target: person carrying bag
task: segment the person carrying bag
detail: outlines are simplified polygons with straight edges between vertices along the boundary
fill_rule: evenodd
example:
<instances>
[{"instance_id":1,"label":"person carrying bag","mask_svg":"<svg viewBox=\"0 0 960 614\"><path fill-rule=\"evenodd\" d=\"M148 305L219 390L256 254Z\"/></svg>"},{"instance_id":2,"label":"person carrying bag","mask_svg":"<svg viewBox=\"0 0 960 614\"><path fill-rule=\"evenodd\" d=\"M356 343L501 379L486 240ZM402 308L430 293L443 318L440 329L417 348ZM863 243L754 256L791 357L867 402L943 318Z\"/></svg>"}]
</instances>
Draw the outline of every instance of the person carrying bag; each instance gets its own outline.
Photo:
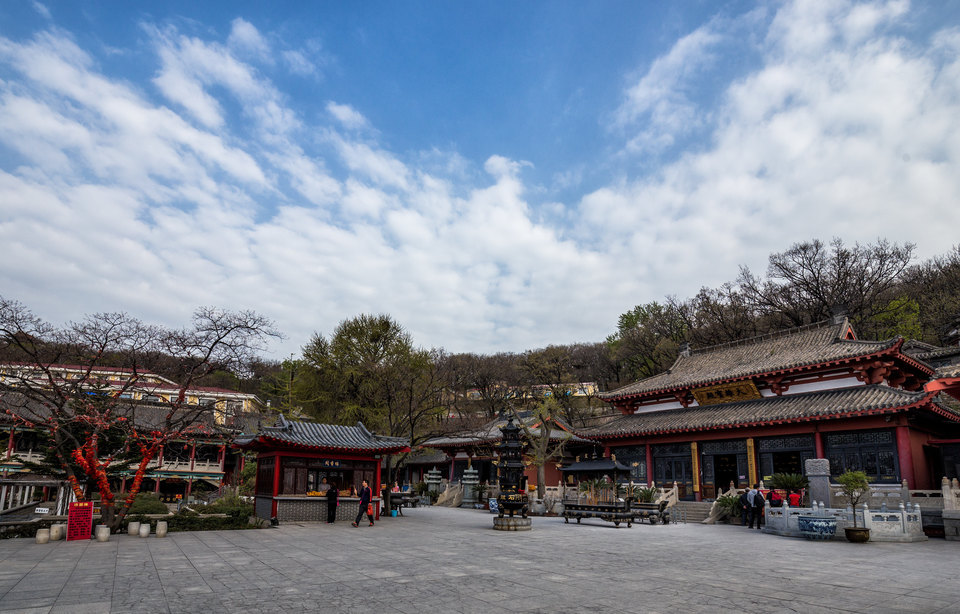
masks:
<instances>
[{"instance_id":1,"label":"person carrying bag","mask_svg":"<svg viewBox=\"0 0 960 614\"><path fill-rule=\"evenodd\" d=\"M362 480L362 487L359 493L360 500L359 505L359 510L356 518L352 525L354 527L358 527L365 511L369 520L369 526L374 526L374 513L372 501L372 493L367 480Z\"/></svg>"}]
</instances>

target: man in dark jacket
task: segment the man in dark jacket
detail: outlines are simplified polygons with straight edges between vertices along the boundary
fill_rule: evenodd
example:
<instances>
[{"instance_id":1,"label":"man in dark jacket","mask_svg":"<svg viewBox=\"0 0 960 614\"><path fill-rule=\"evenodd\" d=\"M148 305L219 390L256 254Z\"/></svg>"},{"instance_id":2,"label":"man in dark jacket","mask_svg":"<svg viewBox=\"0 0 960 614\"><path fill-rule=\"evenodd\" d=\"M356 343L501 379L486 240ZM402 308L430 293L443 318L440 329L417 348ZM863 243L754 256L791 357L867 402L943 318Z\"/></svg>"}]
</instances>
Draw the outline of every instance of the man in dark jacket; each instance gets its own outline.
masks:
<instances>
[{"instance_id":1,"label":"man in dark jacket","mask_svg":"<svg viewBox=\"0 0 960 614\"><path fill-rule=\"evenodd\" d=\"M362 480L362 487L359 493L360 501L358 514L355 520L352 524L353 527L358 527L364 513L368 514L369 526L374 526L374 517L372 512L369 508L372 498L372 493L367 480Z\"/></svg>"},{"instance_id":2,"label":"man in dark jacket","mask_svg":"<svg viewBox=\"0 0 960 614\"><path fill-rule=\"evenodd\" d=\"M760 490L758 484L754 484L754 488L748 493L748 499L751 505L751 508L749 518L749 529L750 527L752 530L755 520L758 531L761 527L761 522L764 510L764 496Z\"/></svg>"},{"instance_id":3,"label":"man in dark jacket","mask_svg":"<svg viewBox=\"0 0 960 614\"><path fill-rule=\"evenodd\" d=\"M739 500L741 508L741 525L746 526L751 512L752 506L748 500L749 487L741 495Z\"/></svg>"},{"instance_id":4,"label":"man in dark jacket","mask_svg":"<svg viewBox=\"0 0 960 614\"><path fill-rule=\"evenodd\" d=\"M330 524L335 523L337 508L339 504L338 499L339 494L335 483L330 484L325 496L327 501L327 523Z\"/></svg>"}]
</instances>

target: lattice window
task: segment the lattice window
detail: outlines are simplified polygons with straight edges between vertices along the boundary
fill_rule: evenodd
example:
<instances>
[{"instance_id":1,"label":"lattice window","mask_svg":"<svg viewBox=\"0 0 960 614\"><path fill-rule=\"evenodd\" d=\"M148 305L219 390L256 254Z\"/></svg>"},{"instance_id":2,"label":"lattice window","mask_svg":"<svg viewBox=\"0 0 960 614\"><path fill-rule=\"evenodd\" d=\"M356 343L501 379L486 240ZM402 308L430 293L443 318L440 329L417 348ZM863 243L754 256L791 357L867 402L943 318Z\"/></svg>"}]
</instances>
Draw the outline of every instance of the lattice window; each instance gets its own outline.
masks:
<instances>
[{"instance_id":1,"label":"lattice window","mask_svg":"<svg viewBox=\"0 0 960 614\"><path fill-rule=\"evenodd\" d=\"M804 435L792 436L770 438L758 439L758 449L762 451L787 450L801 450L814 448L814 441L812 436Z\"/></svg>"},{"instance_id":2,"label":"lattice window","mask_svg":"<svg viewBox=\"0 0 960 614\"><path fill-rule=\"evenodd\" d=\"M730 440L709 442L705 442L700 445L701 452L705 455L724 454L729 454L746 452L746 440L738 439L740 440Z\"/></svg>"}]
</instances>

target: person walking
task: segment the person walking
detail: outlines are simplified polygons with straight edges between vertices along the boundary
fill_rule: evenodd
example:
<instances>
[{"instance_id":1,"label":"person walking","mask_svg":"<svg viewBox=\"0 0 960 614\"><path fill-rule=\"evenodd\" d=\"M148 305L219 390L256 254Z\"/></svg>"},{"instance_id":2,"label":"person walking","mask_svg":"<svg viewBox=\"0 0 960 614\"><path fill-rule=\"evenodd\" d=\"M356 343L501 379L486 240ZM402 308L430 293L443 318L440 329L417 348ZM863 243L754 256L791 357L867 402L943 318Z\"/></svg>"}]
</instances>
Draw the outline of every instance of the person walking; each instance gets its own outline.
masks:
<instances>
[{"instance_id":1,"label":"person walking","mask_svg":"<svg viewBox=\"0 0 960 614\"><path fill-rule=\"evenodd\" d=\"M756 527L759 531L761 527L761 522L764 510L764 505L765 501L764 496L760 490L758 484L754 484L753 488L748 495L748 499L750 502L751 508L749 528L753 528L754 521L756 521Z\"/></svg>"},{"instance_id":2,"label":"person walking","mask_svg":"<svg viewBox=\"0 0 960 614\"><path fill-rule=\"evenodd\" d=\"M326 491L327 509L327 524L331 524L335 522L337 509L339 505L338 496L338 491L335 483L331 483Z\"/></svg>"},{"instance_id":3,"label":"person walking","mask_svg":"<svg viewBox=\"0 0 960 614\"><path fill-rule=\"evenodd\" d=\"M369 521L369 526L374 526L374 517L371 504L372 498L372 493L367 480L363 480L359 494L360 500L359 510L356 518L352 525L354 527L358 527L364 513L367 514Z\"/></svg>"},{"instance_id":4,"label":"person walking","mask_svg":"<svg viewBox=\"0 0 960 614\"><path fill-rule=\"evenodd\" d=\"M752 505L749 501L749 487L740 496L739 500L741 508L741 526L746 526Z\"/></svg>"}]
</instances>

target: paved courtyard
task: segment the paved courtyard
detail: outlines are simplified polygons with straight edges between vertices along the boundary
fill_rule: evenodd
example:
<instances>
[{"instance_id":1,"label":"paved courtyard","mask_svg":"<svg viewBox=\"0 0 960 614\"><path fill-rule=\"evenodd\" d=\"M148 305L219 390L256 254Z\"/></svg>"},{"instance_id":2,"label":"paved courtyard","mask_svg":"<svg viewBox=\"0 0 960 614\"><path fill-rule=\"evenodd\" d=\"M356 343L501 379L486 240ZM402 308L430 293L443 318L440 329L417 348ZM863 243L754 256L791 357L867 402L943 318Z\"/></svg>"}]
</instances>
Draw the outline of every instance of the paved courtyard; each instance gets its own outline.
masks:
<instances>
[{"instance_id":1,"label":"paved courtyard","mask_svg":"<svg viewBox=\"0 0 960 614\"><path fill-rule=\"evenodd\" d=\"M110 542L59 542L41 546L28 539L0 540L0 611L85 613L102 612L445 612L801 612L960 612L960 543L937 540L915 544L872 544L823 543L772 536L737 526L684 525L620 527L594 520L567 526L558 518L534 518L534 530L527 533L494 532L490 514L472 510L421 508L407 511L406 518L384 519L373 528L336 524L293 524L265 530L172 533L165 539L112 536Z\"/></svg>"}]
</instances>

